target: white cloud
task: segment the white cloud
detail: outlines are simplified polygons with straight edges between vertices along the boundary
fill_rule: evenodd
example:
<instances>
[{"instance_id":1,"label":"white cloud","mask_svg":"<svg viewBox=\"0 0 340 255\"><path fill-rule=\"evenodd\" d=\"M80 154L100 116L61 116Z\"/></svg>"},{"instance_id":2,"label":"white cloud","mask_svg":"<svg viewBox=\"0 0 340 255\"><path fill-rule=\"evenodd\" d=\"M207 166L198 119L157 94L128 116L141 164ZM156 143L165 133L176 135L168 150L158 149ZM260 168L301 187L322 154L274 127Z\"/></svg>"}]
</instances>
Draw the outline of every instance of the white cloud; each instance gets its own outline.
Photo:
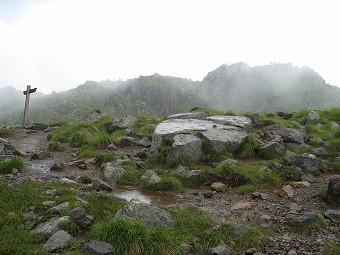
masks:
<instances>
[{"instance_id":1,"label":"white cloud","mask_svg":"<svg viewBox=\"0 0 340 255\"><path fill-rule=\"evenodd\" d=\"M340 65L339 39L340 19L340 2L336 0L299 0L279 0L275 1L265 0L223 0L204 1L200 0L173 1L157 0L114 0L52 0L33 7L12 26L0 21L0 44L0 85L12 85L18 88L24 88L29 83L44 92L65 90L78 85L88 80L124 79L157 73L200 80L210 71L222 64L241 61L254 65L268 64L272 62L291 62L296 65L307 65L313 68L323 76L328 83L340 86L340 76L337 69Z\"/></svg>"}]
</instances>

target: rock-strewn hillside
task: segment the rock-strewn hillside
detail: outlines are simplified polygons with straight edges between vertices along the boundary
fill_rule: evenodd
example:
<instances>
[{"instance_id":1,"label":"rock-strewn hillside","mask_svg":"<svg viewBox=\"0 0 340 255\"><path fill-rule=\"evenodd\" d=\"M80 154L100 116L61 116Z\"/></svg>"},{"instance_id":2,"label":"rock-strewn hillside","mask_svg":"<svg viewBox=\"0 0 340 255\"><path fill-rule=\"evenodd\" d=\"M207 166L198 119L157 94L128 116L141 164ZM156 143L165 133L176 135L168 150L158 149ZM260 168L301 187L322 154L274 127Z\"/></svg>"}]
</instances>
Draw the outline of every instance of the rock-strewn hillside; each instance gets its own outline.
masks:
<instances>
[{"instance_id":1,"label":"rock-strewn hillside","mask_svg":"<svg viewBox=\"0 0 340 255\"><path fill-rule=\"evenodd\" d=\"M340 190L339 165L340 157L340 109L291 113L263 113L244 116L216 115L210 110L200 110L172 115L162 120L151 116L126 116L111 120L99 119L99 111L94 111L85 118L86 122L68 124L53 130L43 125L35 125L27 129L0 129L0 164L0 201L7 205L0 208L0 253L24 254L28 250L32 253L46 254L53 252L100 254L153 254L204 255L219 254L290 255L294 254L313 255L339 255ZM132 199L128 204L118 198Z\"/></svg>"}]
</instances>

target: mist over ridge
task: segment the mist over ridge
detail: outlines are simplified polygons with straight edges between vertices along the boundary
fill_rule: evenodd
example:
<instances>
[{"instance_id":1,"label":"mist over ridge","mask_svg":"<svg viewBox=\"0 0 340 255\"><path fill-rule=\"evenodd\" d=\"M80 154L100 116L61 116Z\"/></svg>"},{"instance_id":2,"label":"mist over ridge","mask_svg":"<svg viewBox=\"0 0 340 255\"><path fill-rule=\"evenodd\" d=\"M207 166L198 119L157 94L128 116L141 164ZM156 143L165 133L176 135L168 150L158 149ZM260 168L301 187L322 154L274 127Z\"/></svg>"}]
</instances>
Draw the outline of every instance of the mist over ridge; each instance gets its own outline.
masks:
<instances>
[{"instance_id":1,"label":"mist over ridge","mask_svg":"<svg viewBox=\"0 0 340 255\"><path fill-rule=\"evenodd\" d=\"M340 88L327 84L319 74L309 67L298 67L291 64L274 63L269 65L251 67L245 63L240 62L232 64L225 64L208 73L201 81L194 81L187 79L156 74L148 76L142 76L124 81L120 80L116 81L105 80L100 82L88 81L78 87L67 91L32 97L30 112L32 122L49 122L59 120L67 120L76 121L93 109L98 109L105 115L122 116L128 114L153 114L161 116L188 111L196 106L207 107L223 111L294 111L305 109L340 107ZM0 125L7 125L17 123L21 123L24 100L21 92L9 87L0 89L0 96L8 100L1 100L0 109Z\"/></svg>"}]
</instances>

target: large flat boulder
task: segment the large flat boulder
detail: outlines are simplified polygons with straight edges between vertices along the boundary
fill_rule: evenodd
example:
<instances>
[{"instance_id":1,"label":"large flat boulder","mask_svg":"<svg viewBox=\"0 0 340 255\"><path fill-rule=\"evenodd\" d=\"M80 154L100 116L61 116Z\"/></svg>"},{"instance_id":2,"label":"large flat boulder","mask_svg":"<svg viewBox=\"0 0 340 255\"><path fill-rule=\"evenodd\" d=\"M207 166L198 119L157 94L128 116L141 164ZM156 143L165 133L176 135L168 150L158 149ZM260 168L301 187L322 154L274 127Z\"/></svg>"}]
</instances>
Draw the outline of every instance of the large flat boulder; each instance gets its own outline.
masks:
<instances>
[{"instance_id":1,"label":"large flat boulder","mask_svg":"<svg viewBox=\"0 0 340 255\"><path fill-rule=\"evenodd\" d=\"M237 150L244 142L247 136L247 133L242 131L236 130L229 130L209 129L209 130L202 132L203 137L209 142L212 147L212 150L216 152L220 152L225 151L233 152Z\"/></svg>"},{"instance_id":2,"label":"large flat boulder","mask_svg":"<svg viewBox=\"0 0 340 255\"><path fill-rule=\"evenodd\" d=\"M110 133L118 129L124 129L133 128L135 124L138 119L136 117L129 115L128 115L121 118L114 120L108 128L108 132Z\"/></svg>"},{"instance_id":3,"label":"large flat boulder","mask_svg":"<svg viewBox=\"0 0 340 255\"><path fill-rule=\"evenodd\" d=\"M170 163L173 162L177 162L175 161L181 157L186 156L187 156L191 158L197 162L201 159L202 153L202 141L197 137L191 134L179 134L174 137L174 141L169 151L166 161Z\"/></svg>"},{"instance_id":4,"label":"large flat boulder","mask_svg":"<svg viewBox=\"0 0 340 255\"><path fill-rule=\"evenodd\" d=\"M212 114L202 111L192 111L194 112L182 113L174 114L167 117L166 119L197 119L204 120Z\"/></svg>"},{"instance_id":5,"label":"large flat boulder","mask_svg":"<svg viewBox=\"0 0 340 255\"><path fill-rule=\"evenodd\" d=\"M218 115L214 115L216 116L207 117L207 120L211 120L215 122L216 123L221 124L230 125L238 127L249 130L250 129L252 128L252 121L250 118L243 116L232 116Z\"/></svg>"},{"instance_id":6,"label":"large flat boulder","mask_svg":"<svg viewBox=\"0 0 340 255\"><path fill-rule=\"evenodd\" d=\"M32 232L36 233L40 233L49 238L50 237L55 233L61 230L64 230L70 222L70 217L68 216L62 216L64 217L56 218L54 217L45 222L39 224Z\"/></svg>"}]
</instances>

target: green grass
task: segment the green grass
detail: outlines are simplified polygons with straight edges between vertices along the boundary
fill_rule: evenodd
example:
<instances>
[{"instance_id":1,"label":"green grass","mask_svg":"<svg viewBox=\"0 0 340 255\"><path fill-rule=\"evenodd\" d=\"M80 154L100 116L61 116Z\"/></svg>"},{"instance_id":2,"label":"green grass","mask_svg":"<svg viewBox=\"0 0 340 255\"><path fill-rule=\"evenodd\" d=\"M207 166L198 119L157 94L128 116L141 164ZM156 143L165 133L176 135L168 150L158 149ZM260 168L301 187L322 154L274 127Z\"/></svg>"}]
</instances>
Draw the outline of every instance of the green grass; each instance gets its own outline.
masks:
<instances>
[{"instance_id":1,"label":"green grass","mask_svg":"<svg viewBox=\"0 0 340 255\"><path fill-rule=\"evenodd\" d=\"M248 133L248 134L245 141L241 146L236 153L236 156L239 158L247 158L252 157L256 155L256 149L259 148L260 144L255 134L253 133Z\"/></svg>"},{"instance_id":2,"label":"green grass","mask_svg":"<svg viewBox=\"0 0 340 255\"><path fill-rule=\"evenodd\" d=\"M154 183L147 185L147 187L154 190L165 191L183 191L183 186L181 182L175 178L174 177L170 177L164 176L165 177L160 177L162 178L160 182Z\"/></svg>"},{"instance_id":3,"label":"green grass","mask_svg":"<svg viewBox=\"0 0 340 255\"><path fill-rule=\"evenodd\" d=\"M117 181L118 184L123 185L132 185L139 186L141 178L145 170L138 169L135 163L131 161L127 161L122 163L122 165L127 172Z\"/></svg>"},{"instance_id":4,"label":"green grass","mask_svg":"<svg viewBox=\"0 0 340 255\"><path fill-rule=\"evenodd\" d=\"M322 255L339 255L340 253L340 243L338 242L328 242L330 243L326 243Z\"/></svg>"},{"instance_id":5,"label":"green grass","mask_svg":"<svg viewBox=\"0 0 340 255\"><path fill-rule=\"evenodd\" d=\"M322 197L326 195L327 193L328 187L322 187L318 189L314 194L315 197Z\"/></svg>"},{"instance_id":6,"label":"green grass","mask_svg":"<svg viewBox=\"0 0 340 255\"><path fill-rule=\"evenodd\" d=\"M312 222L305 224L301 226L299 226L293 227L293 231L297 233L303 233L312 231L319 230L325 227L326 227L327 223L323 216L320 216L320 217Z\"/></svg>"},{"instance_id":7,"label":"green grass","mask_svg":"<svg viewBox=\"0 0 340 255\"><path fill-rule=\"evenodd\" d=\"M247 194L253 192L257 190L257 187L253 185L241 185L243 186L239 186L236 190L237 193L241 195Z\"/></svg>"},{"instance_id":8,"label":"green grass","mask_svg":"<svg viewBox=\"0 0 340 255\"><path fill-rule=\"evenodd\" d=\"M5 137L10 135L11 133L11 131L9 129L5 128L0 128L0 137Z\"/></svg>"},{"instance_id":9,"label":"green grass","mask_svg":"<svg viewBox=\"0 0 340 255\"><path fill-rule=\"evenodd\" d=\"M7 160L0 161L0 174L7 174L11 173L13 168L15 168L20 171L21 170L23 169L23 164L22 160L16 157L12 157L11 159L7 159Z\"/></svg>"},{"instance_id":10,"label":"green grass","mask_svg":"<svg viewBox=\"0 0 340 255\"><path fill-rule=\"evenodd\" d=\"M225 179L232 185L238 186L248 184L253 185L257 187L276 187L282 184L282 180L279 174L260 170L261 166L262 168L266 162L263 162L247 164L239 163L235 164L231 164L227 162L222 162L215 170L217 174Z\"/></svg>"},{"instance_id":11,"label":"green grass","mask_svg":"<svg viewBox=\"0 0 340 255\"><path fill-rule=\"evenodd\" d=\"M162 120L157 117L152 115L144 115L146 116L135 114L137 115L133 115L138 118L138 119L135 124L135 128L138 135L146 137L151 137L154 131L156 125Z\"/></svg>"}]
</instances>

